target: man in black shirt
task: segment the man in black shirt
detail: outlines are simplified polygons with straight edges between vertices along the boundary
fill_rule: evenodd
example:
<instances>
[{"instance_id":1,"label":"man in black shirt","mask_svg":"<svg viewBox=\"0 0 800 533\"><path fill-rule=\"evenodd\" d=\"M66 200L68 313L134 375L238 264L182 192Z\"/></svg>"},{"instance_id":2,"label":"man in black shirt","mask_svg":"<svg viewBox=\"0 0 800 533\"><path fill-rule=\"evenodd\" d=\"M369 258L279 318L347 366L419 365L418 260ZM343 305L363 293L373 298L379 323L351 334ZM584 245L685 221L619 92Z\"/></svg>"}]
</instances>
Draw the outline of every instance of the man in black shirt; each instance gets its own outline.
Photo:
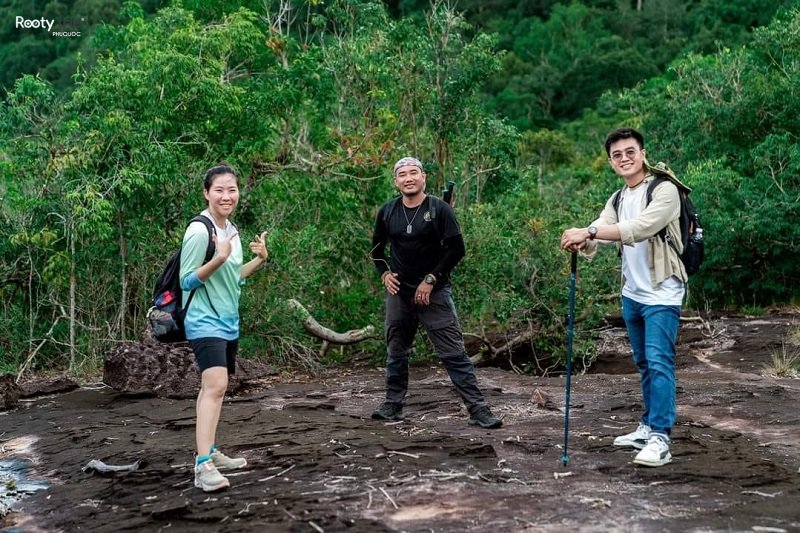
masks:
<instances>
[{"instance_id":1,"label":"man in black shirt","mask_svg":"<svg viewBox=\"0 0 800 533\"><path fill-rule=\"evenodd\" d=\"M422 162L407 156L396 163L393 170L395 184L402 196L384 204L378 212L373 237L372 257L386 291L386 312L385 331L387 346L386 399L372 414L373 419L400 420L408 387L409 365L408 360L419 323L425 327L427 334L470 414L469 424L489 428L498 428L503 424L489 409L478 386L474 368L466 352L452 296L449 274L465 254L464 242L452 208L446 202L425 194L425 174ZM384 252L387 242L391 244L391 267L385 258Z\"/></svg>"}]
</instances>

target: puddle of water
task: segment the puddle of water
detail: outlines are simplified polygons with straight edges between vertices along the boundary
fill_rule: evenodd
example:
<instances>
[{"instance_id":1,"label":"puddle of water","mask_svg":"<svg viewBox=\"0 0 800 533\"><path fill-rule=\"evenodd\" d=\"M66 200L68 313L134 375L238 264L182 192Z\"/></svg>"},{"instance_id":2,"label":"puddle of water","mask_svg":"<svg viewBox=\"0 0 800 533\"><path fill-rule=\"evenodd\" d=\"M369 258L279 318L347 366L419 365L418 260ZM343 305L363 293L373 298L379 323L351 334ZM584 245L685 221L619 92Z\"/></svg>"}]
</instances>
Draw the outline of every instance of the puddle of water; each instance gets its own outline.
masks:
<instances>
[{"instance_id":1,"label":"puddle of water","mask_svg":"<svg viewBox=\"0 0 800 533\"><path fill-rule=\"evenodd\" d=\"M43 480L31 479L27 476L32 466L29 460L13 458L0 460L0 518L4 517L18 501L27 496L48 488L50 483Z\"/></svg>"}]
</instances>

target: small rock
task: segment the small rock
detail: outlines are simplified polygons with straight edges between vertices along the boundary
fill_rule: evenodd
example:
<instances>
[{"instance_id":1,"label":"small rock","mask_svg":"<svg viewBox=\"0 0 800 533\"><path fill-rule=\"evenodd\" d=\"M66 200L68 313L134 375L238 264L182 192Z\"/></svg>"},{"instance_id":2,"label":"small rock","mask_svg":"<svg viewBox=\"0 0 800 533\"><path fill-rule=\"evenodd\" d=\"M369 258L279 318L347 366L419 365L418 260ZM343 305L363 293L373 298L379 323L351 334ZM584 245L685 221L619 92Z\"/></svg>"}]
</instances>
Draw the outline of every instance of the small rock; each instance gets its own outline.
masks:
<instances>
[{"instance_id":1,"label":"small rock","mask_svg":"<svg viewBox=\"0 0 800 533\"><path fill-rule=\"evenodd\" d=\"M538 388L533 391L530 402L540 408L551 410L557 410L557 408L549 396Z\"/></svg>"}]
</instances>

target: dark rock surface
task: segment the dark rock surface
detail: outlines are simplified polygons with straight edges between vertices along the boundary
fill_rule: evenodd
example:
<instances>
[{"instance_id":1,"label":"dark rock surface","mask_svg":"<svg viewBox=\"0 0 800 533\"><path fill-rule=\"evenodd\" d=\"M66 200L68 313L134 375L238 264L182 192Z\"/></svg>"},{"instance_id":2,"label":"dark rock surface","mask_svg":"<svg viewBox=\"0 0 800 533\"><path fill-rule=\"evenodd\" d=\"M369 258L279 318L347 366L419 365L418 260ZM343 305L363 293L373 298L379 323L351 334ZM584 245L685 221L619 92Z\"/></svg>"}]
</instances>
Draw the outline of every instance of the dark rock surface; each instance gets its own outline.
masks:
<instances>
[{"instance_id":1,"label":"dark rock surface","mask_svg":"<svg viewBox=\"0 0 800 533\"><path fill-rule=\"evenodd\" d=\"M167 398L195 398L200 388L200 377L193 353L188 343L163 344L150 337L146 337L141 341L119 343L107 354L104 364L103 383L121 392L137 395L149 395ZM253 385L260 379L278 373L275 369L266 365L249 361L238 357L236 373L229 379L228 394L240 393Z\"/></svg>"},{"instance_id":2,"label":"dark rock surface","mask_svg":"<svg viewBox=\"0 0 800 533\"><path fill-rule=\"evenodd\" d=\"M15 380L15 376L8 374L6 375L0 375L0 411L11 409L13 409L17 406L21 391Z\"/></svg>"},{"instance_id":3,"label":"dark rock surface","mask_svg":"<svg viewBox=\"0 0 800 533\"><path fill-rule=\"evenodd\" d=\"M564 377L559 375L531 376L482 367L477 375L489 403L505 424L496 431L467 425L467 414L440 365L412 366L410 391L402 422L382 422L369 419L385 392L382 368L343 366L316 376L282 374L262 379L258 388L225 401L217 437L220 448L230 455L247 457L248 467L230 473L231 489L209 495L193 487L194 399L132 397L107 388L86 388L25 403L0 417L0 460L26 463L25 479L46 481L50 487L18 500L0 525L12 531L173 532L414 532L459 533L644 532L800 531L800 411L800 380L762 373L794 321L794 317L767 317L754 320L737 318L684 324L678 372L678 420L672 434L672 463L656 469L633 465L634 450L613 445L614 436L635 429L642 406L638 378L629 358L611 373L576 374L572 381L568 462L564 466ZM115 466L141 461L138 471L101 474L81 470L93 458ZM613 334L604 349L609 350L618 337ZM558 410L547 409L548 397Z\"/></svg>"}]
</instances>

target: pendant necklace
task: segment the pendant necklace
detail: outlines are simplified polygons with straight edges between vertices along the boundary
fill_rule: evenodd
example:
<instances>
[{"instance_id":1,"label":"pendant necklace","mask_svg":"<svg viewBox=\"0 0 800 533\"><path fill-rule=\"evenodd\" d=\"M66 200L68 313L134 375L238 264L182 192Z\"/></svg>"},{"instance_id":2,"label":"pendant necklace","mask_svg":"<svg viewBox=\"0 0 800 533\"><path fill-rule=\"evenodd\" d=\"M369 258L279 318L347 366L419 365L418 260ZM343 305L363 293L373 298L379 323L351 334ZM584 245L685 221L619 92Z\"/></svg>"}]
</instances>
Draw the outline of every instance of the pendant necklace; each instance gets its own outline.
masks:
<instances>
[{"instance_id":1,"label":"pendant necklace","mask_svg":"<svg viewBox=\"0 0 800 533\"><path fill-rule=\"evenodd\" d=\"M412 224L422 205L422 203L420 203L420 204L416 209L413 216L412 216L411 220L409 220L406 212L406 207L407 206L403 205L403 213L407 222L406 233L411 235L412 231Z\"/></svg>"}]
</instances>

